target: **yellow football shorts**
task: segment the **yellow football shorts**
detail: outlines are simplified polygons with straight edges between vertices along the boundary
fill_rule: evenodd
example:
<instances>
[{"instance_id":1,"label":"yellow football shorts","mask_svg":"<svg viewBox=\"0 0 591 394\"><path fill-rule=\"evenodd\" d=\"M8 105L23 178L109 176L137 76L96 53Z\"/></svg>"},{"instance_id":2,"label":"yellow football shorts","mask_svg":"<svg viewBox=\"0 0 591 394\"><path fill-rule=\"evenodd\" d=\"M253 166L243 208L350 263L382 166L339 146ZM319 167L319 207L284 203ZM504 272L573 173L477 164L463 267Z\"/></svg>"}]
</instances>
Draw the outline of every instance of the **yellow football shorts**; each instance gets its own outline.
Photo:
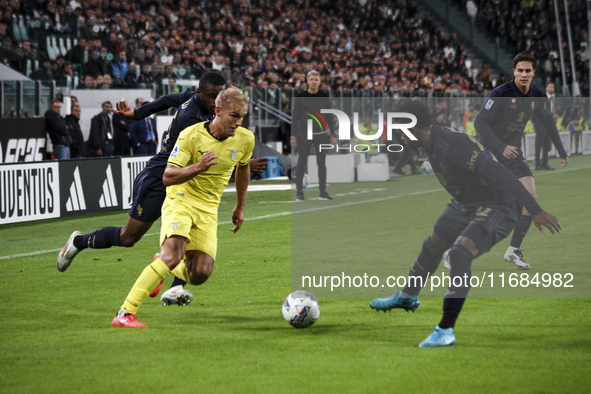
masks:
<instances>
[{"instance_id":1,"label":"yellow football shorts","mask_svg":"<svg viewBox=\"0 0 591 394\"><path fill-rule=\"evenodd\" d=\"M160 244L162 244L166 238L175 235L184 237L188 240L186 250L198 250L206 253L215 259L217 251L217 214L212 214L198 209L194 207L189 208L181 204L171 202L167 198L162 207L162 221L160 236Z\"/></svg>"}]
</instances>

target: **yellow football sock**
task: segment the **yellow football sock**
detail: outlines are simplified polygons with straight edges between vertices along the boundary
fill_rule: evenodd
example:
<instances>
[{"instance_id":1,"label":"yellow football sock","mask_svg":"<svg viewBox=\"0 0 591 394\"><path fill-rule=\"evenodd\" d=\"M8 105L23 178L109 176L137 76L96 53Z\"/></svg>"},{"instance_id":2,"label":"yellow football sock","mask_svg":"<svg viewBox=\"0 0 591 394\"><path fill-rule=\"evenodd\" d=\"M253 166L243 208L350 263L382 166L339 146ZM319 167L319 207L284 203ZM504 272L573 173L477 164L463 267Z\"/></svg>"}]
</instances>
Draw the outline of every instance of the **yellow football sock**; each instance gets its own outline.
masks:
<instances>
[{"instance_id":1,"label":"yellow football sock","mask_svg":"<svg viewBox=\"0 0 591 394\"><path fill-rule=\"evenodd\" d=\"M158 258L144 269L143 271L136 281L121 308L126 312L134 315L143 302L147 297L171 271L162 260Z\"/></svg>"},{"instance_id":2,"label":"yellow football sock","mask_svg":"<svg viewBox=\"0 0 591 394\"><path fill-rule=\"evenodd\" d=\"M189 279L188 269L187 268L185 263L187 258L183 258L181 262L172 270L172 273L178 278L183 280L188 283L191 283Z\"/></svg>"}]
</instances>

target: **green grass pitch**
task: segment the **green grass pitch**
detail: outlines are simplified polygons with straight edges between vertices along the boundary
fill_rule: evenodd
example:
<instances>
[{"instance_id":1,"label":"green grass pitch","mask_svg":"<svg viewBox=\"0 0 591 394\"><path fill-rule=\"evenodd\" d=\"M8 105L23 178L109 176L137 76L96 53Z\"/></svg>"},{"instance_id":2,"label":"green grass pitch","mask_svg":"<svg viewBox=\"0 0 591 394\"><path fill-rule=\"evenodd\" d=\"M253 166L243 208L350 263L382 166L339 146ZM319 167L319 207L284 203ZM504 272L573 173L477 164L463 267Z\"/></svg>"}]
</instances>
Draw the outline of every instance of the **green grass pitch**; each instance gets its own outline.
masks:
<instances>
[{"instance_id":1,"label":"green grass pitch","mask_svg":"<svg viewBox=\"0 0 591 394\"><path fill-rule=\"evenodd\" d=\"M441 298L424 298L415 314L398 310L386 314L373 312L368 305L370 298L320 298L321 317L314 326L300 331L289 326L281 317L281 303L291 290L292 221L310 217L322 219L327 207L343 205L356 218L355 229L359 234L377 234L361 242L376 250L388 248L388 240L395 240L398 252L387 261L373 261L374 266L398 263L407 270L436 219L450 197L443 191L403 197L407 194L441 188L434 176L395 178L387 182L329 186L331 194L344 194L331 201L309 201L289 206L290 192L249 192L246 215L249 219L237 234L230 233L234 194L225 194L220 209L218 258L212 277L201 287L189 287L196 299L188 307L165 307L156 299L148 299L138 313L139 320L151 327L140 330L110 328L110 323L141 270L150 262L158 247L159 221L135 247L83 251L65 273L58 272L54 263L58 251L75 228L87 233L105 225L123 225L128 213L122 212L0 226L0 393L293 393L355 392L360 393L587 393L591 385L591 303L588 298L468 298L456 327L457 347L419 350L418 346L441 316ZM573 266L579 276L580 296L588 293L591 284L583 266L589 264L591 157L574 156L567 169L535 174L540 204L560 219L565 229L560 235L539 235L533 226L523 245L533 269L549 269L554 265ZM509 241L505 240L474 264L497 272L516 272L514 268L499 260ZM327 233L321 241L334 247L334 258L347 259L339 252L337 234ZM381 214L370 220L363 217L364 201L381 200L372 204ZM357 188L386 189L370 193L346 194ZM356 256L349 256L349 266L365 264ZM305 195L312 198L316 192L311 190ZM560 166L554 158L550 165Z\"/></svg>"}]
</instances>

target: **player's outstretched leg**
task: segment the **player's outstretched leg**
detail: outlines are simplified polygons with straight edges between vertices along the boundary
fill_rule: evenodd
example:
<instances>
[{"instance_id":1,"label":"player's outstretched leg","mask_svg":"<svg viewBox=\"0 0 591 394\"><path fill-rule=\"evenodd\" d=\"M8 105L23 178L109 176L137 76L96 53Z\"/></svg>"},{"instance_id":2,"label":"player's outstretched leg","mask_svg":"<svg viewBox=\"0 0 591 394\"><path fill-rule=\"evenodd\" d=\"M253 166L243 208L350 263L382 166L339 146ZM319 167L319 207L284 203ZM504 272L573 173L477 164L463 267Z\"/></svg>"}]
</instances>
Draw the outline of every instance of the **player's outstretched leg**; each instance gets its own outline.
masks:
<instances>
[{"instance_id":1,"label":"player's outstretched leg","mask_svg":"<svg viewBox=\"0 0 591 394\"><path fill-rule=\"evenodd\" d=\"M79 231L75 231L73 232L62 250L58 255L57 260L57 267L60 272L64 272L70 265L77 254L88 247L97 249L108 248L112 246L121 246L120 233L122 228L118 227L106 227L92 233L84 235Z\"/></svg>"},{"instance_id":2,"label":"player's outstretched leg","mask_svg":"<svg viewBox=\"0 0 591 394\"><path fill-rule=\"evenodd\" d=\"M407 312L410 311L414 312L418 308L420 304L418 297L413 297L399 290L390 297L374 299L374 300L370 302L370 307L378 311L388 311L394 308L401 308L406 310Z\"/></svg>"},{"instance_id":3,"label":"player's outstretched leg","mask_svg":"<svg viewBox=\"0 0 591 394\"><path fill-rule=\"evenodd\" d=\"M420 348L427 348L456 345L456 339L453 333L453 328L442 329L438 326L433 327L434 331L422 342L419 345Z\"/></svg>"},{"instance_id":4,"label":"player's outstretched leg","mask_svg":"<svg viewBox=\"0 0 591 394\"><path fill-rule=\"evenodd\" d=\"M70 236L66 244L58 254L57 259L57 268L60 272L64 272L70 265L74 258L80 251L74 244L74 239L82 234L80 231L74 231Z\"/></svg>"}]
</instances>

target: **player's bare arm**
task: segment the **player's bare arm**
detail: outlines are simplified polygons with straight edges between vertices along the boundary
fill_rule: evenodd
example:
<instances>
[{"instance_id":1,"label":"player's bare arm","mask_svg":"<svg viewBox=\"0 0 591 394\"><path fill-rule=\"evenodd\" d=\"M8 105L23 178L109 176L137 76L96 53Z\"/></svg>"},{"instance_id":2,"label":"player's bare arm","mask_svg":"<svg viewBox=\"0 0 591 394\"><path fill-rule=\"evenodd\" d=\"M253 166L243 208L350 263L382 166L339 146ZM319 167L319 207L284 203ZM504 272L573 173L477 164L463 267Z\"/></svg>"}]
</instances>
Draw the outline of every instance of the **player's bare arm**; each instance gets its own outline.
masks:
<instances>
[{"instance_id":1,"label":"player's bare arm","mask_svg":"<svg viewBox=\"0 0 591 394\"><path fill-rule=\"evenodd\" d=\"M219 163L219 161L214 161L219 157L212 152L207 152L202 157L200 162L189 166L180 168L173 165L168 164L163 176L163 182L165 186L169 186L183 183L195 177L200 173L208 170L211 166Z\"/></svg>"},{"instance_id":2,"label":"player's bare arm","mask_svg":"<svg viewBox=\"0 0 591 394\"><path fill-rule=\"evenodd\" d=\"M250 162L245 165L238 164L236 168L236 175L235 179L236 183L237 203L232 213L232 222L236 226L230 230L235 233L239 230L244 220L244 209L246 201L246 197L250 176Z\"/></svg>"},{"instance_id":3,"label":"player's bare arm","mask_svg":"<svg viewBox=\"0 0 591 394\"><path fill-rule=\"evenodd\" d=\"M127 119L134 120L134 109L129 107L128 106L125 100L116 103L116 106L117 110L111 109L113 113L118 115Z\"/></svg>"}]
</instances>

